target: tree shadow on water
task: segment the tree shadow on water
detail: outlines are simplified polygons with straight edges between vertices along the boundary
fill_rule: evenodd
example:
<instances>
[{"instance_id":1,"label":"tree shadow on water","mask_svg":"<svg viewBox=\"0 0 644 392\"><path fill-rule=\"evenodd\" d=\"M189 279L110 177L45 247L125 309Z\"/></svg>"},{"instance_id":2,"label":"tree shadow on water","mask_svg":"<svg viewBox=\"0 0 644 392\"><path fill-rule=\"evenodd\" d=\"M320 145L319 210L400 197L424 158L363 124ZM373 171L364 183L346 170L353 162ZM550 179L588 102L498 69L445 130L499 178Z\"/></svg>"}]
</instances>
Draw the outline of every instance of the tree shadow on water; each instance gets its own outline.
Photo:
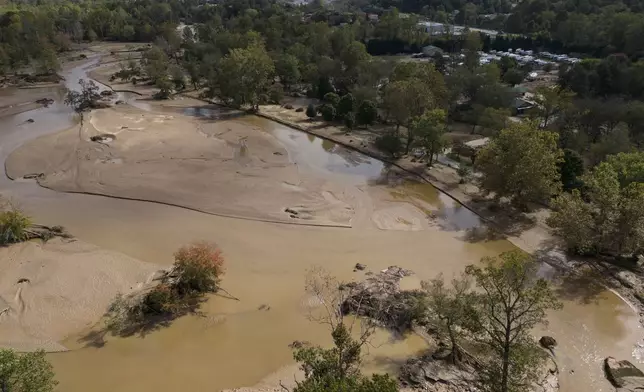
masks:
<instances>
[{"instance_id":1,"label":"tree shadow on water","mask_svg":"<svg viewBox=\"0 0 644 392\"><path fill-rule=\"evenodd\" d=\"M204 314L200 309L202 304L206 301L206 297L202 295L185 299L180 305L162 313L146 312L142 310L143 304L138 304L133 307L126 309L119 309L123 312L119 315L114 313L114 311L108 311L104 316L104 322L79 338L78 342L83 344L84 347L101 348L107 344L107 337L110 336L125 338L135 336L140 338L144 338L151 333L171 326L176 319L189 315L203 316Z\"/></svg>"},{"instance_id":2,"label":"tree shadow on water","mask_svg":"<svg viewBox=\"0 0 644 392\"><path fill-rule=\"evenodd\" d=\"M575 301L581 304L586 304L597 303L599 300L599 295L605 291L606 291L606 287L600 283L599 283L595 272L590 270L585 270L585 271L573 273L567 273L561 280L556 289L557 294L563 299L571 301Z\"/></svg>"}]
</instances>

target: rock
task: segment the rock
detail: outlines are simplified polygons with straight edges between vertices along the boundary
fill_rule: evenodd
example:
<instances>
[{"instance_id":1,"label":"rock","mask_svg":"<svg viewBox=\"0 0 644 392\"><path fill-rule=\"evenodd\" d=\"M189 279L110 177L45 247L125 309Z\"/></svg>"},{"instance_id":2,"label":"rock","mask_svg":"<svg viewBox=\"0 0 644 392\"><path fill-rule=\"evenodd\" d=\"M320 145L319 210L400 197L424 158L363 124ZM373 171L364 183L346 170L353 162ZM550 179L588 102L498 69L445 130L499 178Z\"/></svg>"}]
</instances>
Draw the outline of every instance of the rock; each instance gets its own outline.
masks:
<instances>
[{"instance_id":1,"label":"rock","mask_svg":"<svg viewBox=\"0 0 644 392\"><path fill-rule=\"evenodd\" d=\"M285 110L286 109L290 109L289 110L293 109L293 106L291 104L288 104L284 105Z\"/></svg>"},{"instance_id":2,"label":"rock","mask_svg":"<svg viewBox=\"0 0 644 392\"><path fill-rule=\"evenodd\" d=\"M361 271L366 269L366 265L360 263L356 263L356 266L355 264L354 270L357 270Z\"/></svg>"},{"instance_id":3,"label":"rock","mask_svg":"<svg viewBox=\"0 0 644 392\"><path fill-rule=\"evenodd\" d=\"M635 293L634 291L634 296L640 303L644 304L644 291L636 291Z\"/></svg>"},{"instance_id":4,"label":"rock","mask_svg":"<svg viewBox=\"0 0 644 392\"><path fill-rule=\"evenodd\" d=\"M636 367L630 362L626 360L619 361L612 357L607 357L604 361L604 368L607 379L621 392L640 392L644 390L644 373Z\"/></svg>"},{"instance_id":5,"label":"rock","mask_svg":"<svg viewBox=\"0 0 644 392\"><path fill-rule=\"evenodd\" d=\"M400 375L400 379L403 385L411 387L418 390L432 391L441 390L465 392L473 392L478 391L474 385L475 377L475 373L472 368L464 364L462 368L457 367L446 361L435 360L430 354L419 358L413 358L407 361L401 368ZM438 385L448 387L445 389L435 389Z\"/></svg>"},{"instance_id":6,"label":"rock","mask_svg":"<svg viewBox=\"0 0 644 392\"><path fill-rule=\"evenodd\" d=\"M122 100L118 100L114 103L117 105L120 105L126 103Z\"/></svg>"},{"instance_id":7,"label":"rock","mask_svg":"<svg viewBox=\"0 0 644 392\"><path fill-rule=\"evenodd\" d=\"M304 110L304 108L300 107L295 110L297 112L303 112Z\"/></svg>"},{"instance_id":8,"label":"rock","mask_svg":"<svg viewBox=\"0 0 644 392\"><path fill-rule=\"evenodd\" d=\"M115 95L115 92L111 90L104 90L100 92L100 95L104 97L107 97Z\"/></svg>"},{"instance_id":9,"label":"rock","mask_svg":"<svg viewBox=\"0 0 644 392\"><path fill-rule=\"evenodd\" d=\"M284 153L277 151L279 152L274 152L273 155L277 155L282 156L283 154Z\"/></svg>"},{"instance_id":10,"label":"rock","mask_svg":"<svg viewBox=\"0 0 644 392\"><path fill-rule=\"evenodd\" d=\"M29 118L31 119L27 119L26 122L29 123L34 123L35 121L36 120Z\"/></svg>"},{"instance_id":11,"label":"rock","mask_svg":"<svg viewBox=\"0 0 644 392\"><path fill-rule=\"evenodd\" d=\"M548 336L544 336L540 338L539 342L543 347L547 349L552 350L557 346L557 341L552 337Z\"/></svg>"}]
</instances>

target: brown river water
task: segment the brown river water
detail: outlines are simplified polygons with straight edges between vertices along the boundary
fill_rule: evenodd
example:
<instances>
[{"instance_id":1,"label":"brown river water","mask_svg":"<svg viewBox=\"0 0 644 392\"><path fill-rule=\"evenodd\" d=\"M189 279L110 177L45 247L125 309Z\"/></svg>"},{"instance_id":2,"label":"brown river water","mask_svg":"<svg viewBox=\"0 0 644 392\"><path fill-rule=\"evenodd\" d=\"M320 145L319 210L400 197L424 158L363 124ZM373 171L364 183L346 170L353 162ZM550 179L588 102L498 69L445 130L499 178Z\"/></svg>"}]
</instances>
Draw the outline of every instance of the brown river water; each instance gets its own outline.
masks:
<instances>
[{"instance_id":1,"label":"brown river water","mask_svg":"<svg viewBox=\"0 0 644 392\"><path fill-rule=\"evenodd\" d=\"M86 195L60 193L42 188L30 181L10 181L3 173L0 177L0 193L13 199L40 223L63 225L78 238L146 261L167 265L172 262L172 254L180 245L197 240L215 241L223 250L228 266L222 286L240 301L215 295L204 305L204 316L188 316L177 320L170 326L145 335L122 338L107 337L103 343L92 339L92 328L63 342L71 351L49 355L60 383L59 390L67 392L130 392L192 390L197 391L248 386L293 362L288 344L297 339L324 344L329 342L328 328L306 319L304 275L311 266L322 266L340 279L360 279L362 275L351 270L358 261L374 271L396 264L415 271L418 279L430 278L440 272L450 276L461 271L465 265L478 262L479 258L515 248L507 241L467 242L462 231L482 224L475 215L428 185L414 185L412 193L439 208L438 217L446 224L424 231L386 231L373 228L347 229L296 226L223 218L159 204ZM552 313L544 333L554 336L559 343L556 353L561 371L561 391L612 391L603 376L600 361L608 355L631 360L633 347L642 336L636 313L614 294L588 282L567 282L560 289L565 305L563 310ZM328 142L263 119L248 117L250 121L271 133L288 149L291 158L302 168L367 187L376 182L387 169L383 163ZM48 107L0 119L0 159L3 163L9 153L27 140L71 126L75 120L68 109L58 102ZM398 340L381 331L366 360L366 371L394 371L406 358L424 350L423 340L415 335ZM71 85L87 71L77 66L65 75ZM184 115L213 116L204 108L184 109ZM548 275L554 272L545 265L541 273ZM269 306L270 310L258 310L263 305Z\"/></svg>"}]
</instances>

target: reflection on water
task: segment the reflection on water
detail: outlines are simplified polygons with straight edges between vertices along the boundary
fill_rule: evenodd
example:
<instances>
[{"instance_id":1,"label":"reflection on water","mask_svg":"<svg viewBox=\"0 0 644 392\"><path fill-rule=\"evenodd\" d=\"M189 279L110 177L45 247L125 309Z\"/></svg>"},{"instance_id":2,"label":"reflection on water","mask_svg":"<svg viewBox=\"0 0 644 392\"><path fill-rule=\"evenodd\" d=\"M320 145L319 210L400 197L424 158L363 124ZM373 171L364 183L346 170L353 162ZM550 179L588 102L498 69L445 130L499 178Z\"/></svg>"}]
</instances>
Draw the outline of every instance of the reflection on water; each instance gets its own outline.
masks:
<instances>
[{"instance_id":1,"label":"reflection on water","mask_svg":"<svg viewBox=\"0 0 644 392\"><path fill-rule=\"evenodd\" d=\"M442 229L450 231L460 231L473 229L482 226L482 222L479 216L447 195L439 191L430 184L424 183L412 182L408 181L401 186L394 189L390 192L394 199L402 200L410 202L433 217L438 218L437 223Z\"/></svg>"}]
</instances>

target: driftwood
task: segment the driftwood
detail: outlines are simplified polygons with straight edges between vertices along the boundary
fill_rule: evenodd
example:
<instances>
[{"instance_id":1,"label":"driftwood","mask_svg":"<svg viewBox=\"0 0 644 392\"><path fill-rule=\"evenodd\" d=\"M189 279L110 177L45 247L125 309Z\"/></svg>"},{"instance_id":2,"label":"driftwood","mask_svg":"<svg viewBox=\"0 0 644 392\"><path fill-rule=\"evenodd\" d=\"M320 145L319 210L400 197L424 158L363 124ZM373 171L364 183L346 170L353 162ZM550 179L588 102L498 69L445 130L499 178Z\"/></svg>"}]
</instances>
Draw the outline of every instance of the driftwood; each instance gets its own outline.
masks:
<instances>
[{"instance_id":1,"label":"driftwood","mask_svg":"<svg viewBox=\"0 0 644 392\"><path fill-rule=\"evenodd\" d=\"M405 277L414 274L410 271L396 266L392 266L376 274L372 274L364 282L343 284L342 289L347 293L341 307L342 314L353 314L369 318L385 327L400 332L410 330L413 322L424 315L423 299L425 294L419 290L400 291L400 280Z\"/></svg>"},{"instance_id":2,"label":"driftwood","mask_svg":"<svg viewBox=\"0 0 644 392\"><path fill-rule=\"evenodd\" d=\"M32 224L29 228L25 230L28 236L27 240L36 239L40 239L46 241L50 239L55 237L66 238L73 238L72 235L67 232L64 227L60 226L48 226L36 224Z\"/></svg>"}]
</instances>

